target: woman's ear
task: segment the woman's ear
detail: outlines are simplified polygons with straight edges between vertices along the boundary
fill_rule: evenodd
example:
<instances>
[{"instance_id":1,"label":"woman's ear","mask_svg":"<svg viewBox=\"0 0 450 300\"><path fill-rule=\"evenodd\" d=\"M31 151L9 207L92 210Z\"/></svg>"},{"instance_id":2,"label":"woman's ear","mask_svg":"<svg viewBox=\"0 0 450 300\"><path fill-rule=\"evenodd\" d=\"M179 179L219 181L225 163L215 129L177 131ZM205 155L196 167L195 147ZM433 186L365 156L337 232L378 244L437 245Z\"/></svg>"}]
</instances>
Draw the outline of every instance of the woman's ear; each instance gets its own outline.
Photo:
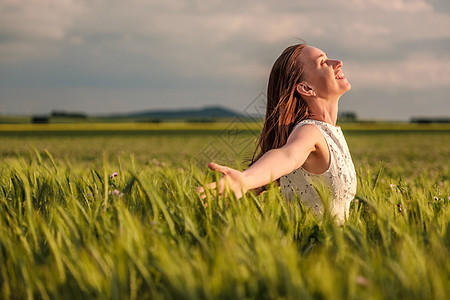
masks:
<instances>
[{"instance_id":1,"label":"woman's ear","mask_svg":"<svg viewBox=\"0 0 450 300\"><path fill-rule=\"evenodd\" d=\"M304 96L310 96L308 97L315 96L316 96L316 94L310 86L305 82L302 82L298 84L296 88L299 93Z\"/></svg>"}]
</instances>

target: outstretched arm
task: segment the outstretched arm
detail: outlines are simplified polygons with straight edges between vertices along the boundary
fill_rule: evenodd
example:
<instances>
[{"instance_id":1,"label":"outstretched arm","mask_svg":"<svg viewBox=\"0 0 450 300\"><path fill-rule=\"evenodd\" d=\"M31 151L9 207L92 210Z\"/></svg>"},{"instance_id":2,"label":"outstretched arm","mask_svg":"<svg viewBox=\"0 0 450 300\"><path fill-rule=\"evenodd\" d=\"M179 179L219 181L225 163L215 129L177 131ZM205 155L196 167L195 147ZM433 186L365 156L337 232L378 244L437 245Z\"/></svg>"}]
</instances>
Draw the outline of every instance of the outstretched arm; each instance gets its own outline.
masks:
<instances>
[{"instance_id":1,"label":"outstretched arm","mask_svg":"<svg viewBox=\"0 0 450 300\"><path fill-rule=\"evenodd\" d=\"M295 128L288 138L287 142L283 147L266 152L262 157L246 170L242 172L232 168L209 162L208 167L213 170L220 172L224 175L219 181L219 192L223 192L226 187L233 192L234 192L237 198L241 198L243 194L249 190L265 185L285 175L302 166L307 159L311 152L316 151L317 146L323 137L318 128L313 125L305 125ZM216 188L216 182L208 185L209 188ZM204 188L201 187L197 190L204 196Z\"/></svg>"}]
</instances>

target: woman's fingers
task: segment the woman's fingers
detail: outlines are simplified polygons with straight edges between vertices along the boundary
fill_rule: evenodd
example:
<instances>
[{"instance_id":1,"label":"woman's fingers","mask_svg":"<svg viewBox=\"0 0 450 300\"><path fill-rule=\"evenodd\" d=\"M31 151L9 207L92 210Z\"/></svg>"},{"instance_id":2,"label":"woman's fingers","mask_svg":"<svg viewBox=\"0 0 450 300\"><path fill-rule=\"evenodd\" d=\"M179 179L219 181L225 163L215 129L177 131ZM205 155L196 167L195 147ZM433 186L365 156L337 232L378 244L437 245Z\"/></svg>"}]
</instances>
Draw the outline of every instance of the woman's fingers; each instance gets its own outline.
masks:
<instances>
[{"instance_id":1,"label":"woman's fingers","mask_svg":"<svg viewBox=\"0 0 450 300\"><path fill-rule=\"evenodd\" d=\"M209 189L215 189L216 187L216 182L213 182L208 184L205 186ZM202 193L206 192L205 191L205 187L203 186L201 186L197 188L197 192Z\"/></svg>"},{"instance_id":2,"label":"woman's fingers","mask_svg":"<svg viewBox=\"0 0 450 300\"><path fill-rule=\"evenodd\" d=\"M215 163L211 162L207 165L211 170L219 172L225 175L217 181L219 182L213 182L201 187L197 188L197 192L200 193L201 198L204 199L206 196L206 189L218 189L219 194L224 193L225 189L230 189L238 198L242 198L242 190L241 192L242 186L241 179L239 176L241 172L232 168Z\"/></svg>"},{"instance_id":3,"label":"woman's fingers","mask_svg":"<svg viewBox=\"0 0 450 300\"><path fill-rule=\"evenodd\" d=\"M216 163L210 162L208 165L208 167L212 170L220 172L225 175L228 173L229 169L229 167L223 166Z\"/></svg>"},{"instance_id":4,"label":"woman's fingers","mask_svg":"<svg viewBox=\"0 0 450 300\"><path fill-rule=\"evenodd\" d=\"M209 164L208 162L208 167L212 170L218 170L219 166L220 167L222 166L216 163L210 162Z\"/></svg>"},{"instance_id":5,"label":"woman's fingers","mask_svg":"<svg viewBox=\"0 0 450 300\"><path fill-rule=\"evenodd\" d=\"M203 200L206 196L206 191L204 186L201 186L197 188L197 191L200 195ZM216 188L216 182L212 182L212 183L207 184L206 187L208 189L212 190Z\"/></svg>"},{"instance_id":6,"label":"woman's fingers","mask_svg":"<svg viewBox=\"0 0 450 300\"><path fill-rule=\"evenodd\" d=\"M216 187L216 182L211 182L213 183L210 183L206 186L210 189L215 189Z\"/></svg>"}]
</instances>

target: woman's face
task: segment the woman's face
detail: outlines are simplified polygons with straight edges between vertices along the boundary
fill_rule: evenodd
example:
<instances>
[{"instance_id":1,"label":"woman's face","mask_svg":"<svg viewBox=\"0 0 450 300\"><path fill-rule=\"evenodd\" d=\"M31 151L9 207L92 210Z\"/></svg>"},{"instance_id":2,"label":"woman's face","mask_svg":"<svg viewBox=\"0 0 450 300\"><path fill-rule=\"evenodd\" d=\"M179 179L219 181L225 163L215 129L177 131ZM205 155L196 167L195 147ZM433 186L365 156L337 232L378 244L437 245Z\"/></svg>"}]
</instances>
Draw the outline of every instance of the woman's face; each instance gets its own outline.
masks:
<instances>
[{"instance_id":1,"label":"woman's face","mask_svg":"<svg viewBox=\"0 0 450 300\"><path fill-rule=\"evenodd\" d=\"M302 49L302 53L300 59L305 67L305 73L304 82L315 92L317 96L322 98L339 97L346 92L351 89L351 85L344 76L342 69L343 64L341 61L329 59L323 51L314 47L308 46Z\"/></svg>"}]
</instances>

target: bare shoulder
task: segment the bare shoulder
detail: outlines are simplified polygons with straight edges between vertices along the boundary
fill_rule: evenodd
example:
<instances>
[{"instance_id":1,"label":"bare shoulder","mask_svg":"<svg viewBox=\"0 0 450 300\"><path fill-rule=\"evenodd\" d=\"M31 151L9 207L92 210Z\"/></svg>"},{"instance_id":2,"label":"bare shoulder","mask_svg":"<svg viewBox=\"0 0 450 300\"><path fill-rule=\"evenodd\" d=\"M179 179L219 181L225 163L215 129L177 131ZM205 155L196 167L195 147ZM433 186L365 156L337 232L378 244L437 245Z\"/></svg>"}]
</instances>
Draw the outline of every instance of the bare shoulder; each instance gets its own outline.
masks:
<instances>
[{"instance_id":1,"label":"bare shoulder","mask_svg":"<svg viewBox=\"0 0 450 300\"><path fill-rule=\"evenodd\" d=\"M297 126L291 133L287 141L287 144L295 144L297 143L308 144L312 146L316 145L322 141L323 140L323 136L319 128L316 126L312 124L303 124L305 125Z\"/></svg>"},{"instance_id":2,"label":"bare shoulder","mask_svg":"<svg viewBox=\"0 0 450 300\"><path fill-rule=\"evenodd\" d=\"M291 133L285 145L281 148L284 153L290 157L295 164L292 170L296 169L303 165L307 160L311 153L316 153L317 149L322 149L323 147L322 143L324 138L319 128L312 124L303 124L305 125L295 127Z\"/></svg>"}]
</instances>

